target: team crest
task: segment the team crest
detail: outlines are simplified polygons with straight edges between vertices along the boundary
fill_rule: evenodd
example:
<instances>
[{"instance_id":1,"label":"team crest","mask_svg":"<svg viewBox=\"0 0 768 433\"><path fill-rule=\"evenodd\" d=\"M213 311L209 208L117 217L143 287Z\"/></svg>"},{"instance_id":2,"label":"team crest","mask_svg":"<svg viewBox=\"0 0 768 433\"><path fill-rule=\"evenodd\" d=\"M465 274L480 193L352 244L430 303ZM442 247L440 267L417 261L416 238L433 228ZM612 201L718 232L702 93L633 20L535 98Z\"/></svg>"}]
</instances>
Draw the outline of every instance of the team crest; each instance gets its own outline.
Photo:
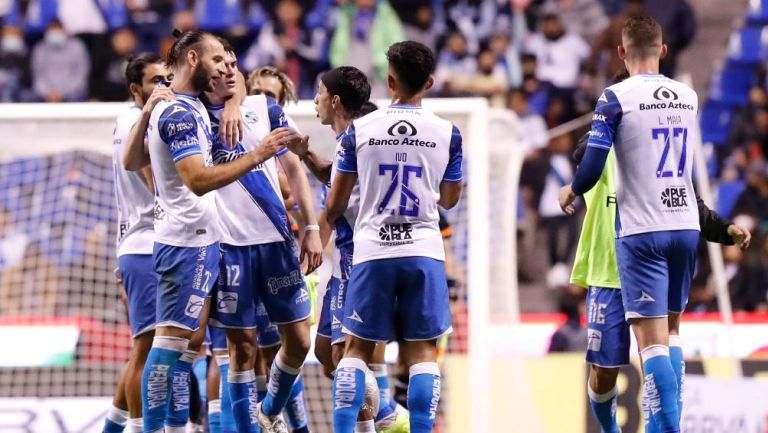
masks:
<instances>
[{"instance_id":1,"label":"team crest","mask_svg":"<svg viewBox=\"0 0 768 433\"><path fill-rule=\"evenodd\" d=\"M245 123L250 124L255 124L259 122L259 117L257 113L253 112L246 112L244 115L244 119Z\"/></svg>"}]
</instances>

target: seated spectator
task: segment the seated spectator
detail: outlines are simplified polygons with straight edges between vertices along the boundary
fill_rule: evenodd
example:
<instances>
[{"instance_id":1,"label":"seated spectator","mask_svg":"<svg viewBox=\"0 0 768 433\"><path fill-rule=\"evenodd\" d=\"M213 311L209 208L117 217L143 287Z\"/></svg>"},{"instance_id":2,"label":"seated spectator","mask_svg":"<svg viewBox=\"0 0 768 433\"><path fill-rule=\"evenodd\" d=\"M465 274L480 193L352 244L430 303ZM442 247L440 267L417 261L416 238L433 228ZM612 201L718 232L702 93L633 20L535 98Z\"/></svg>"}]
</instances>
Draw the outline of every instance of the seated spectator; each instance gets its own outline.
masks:
<instances>
[{"instance_id":1,"label":"seated spectator","mask_svg":"<svg viewBox=\"0 0 768 433\"><path fill-rule=\"evenodd\" d=\"M173 29L172 24L172 18L175 7L175 0L155 0L151 1L141 0L125 0L130 12L130 20L133 25L133 29L137 39L137 52L160 52L161 45L161 41L171 35Z\"/></svg>"},{"instance_id":2,"label":"seated spectator","mask_svg":"<svg viewBox=\"0 0 768 433\"><path fill-rule=\"evenodd\" d=\"M125 70L127 57L135 53L136 44L136 40L132 31L126 27L115 32L111 38L111 48L107 62L107 70L100 83L97 94L91 95L102 101L125 101L129 98L129 93L125 83Z\"/></svg>"},{"instance_id":3,"label":"seated spectator","mask_svg":"<svg viewBox=\"0 0 768 433\"><path fill-rule=\"evenodd\" d=\"M523 54L521 58L521 65L523 73L522 89L528 94L529 108L530 112L540 115L546 114L549 103L550 86L546 83L542 83L536 76L537 61L535 55L529 54Z\"/></svg>"},{"instance_id":4,"label":"seated spectator","mask_svg":"<svg viewBox=\"0 0 768 433\"><path fill-rule=\"evenodd\" d=\"M609 20L605 13L603 8L597 0L545 0L543 7L544 13L555 13L559 15L565 27L567 32L577 34L585 40L591 40L608 25Z\"/></svg>"},{"instance_id":5,"label":"seated spectator","mask_svg":"<svg viewBox=\"0 0 768 433\"><path fill-rule=\"evenodd\" d=\"M48 26L43 41L37 44L32 53L32 66L33 88L39 100L50 102L63 102L84 101L87 97L89 67L90 63L85 45L79 40L67 34L58 20L52 20Z\"/></svg>"},{"instance_id":6,"label":"seated spectator","mask_svg":"<svg viewBox=\"0 0 768 433\"><path fill-rule=\"evenodd\" d=\"M725 263L725 272L732 301L732 307L734 311L744 311L749 312L760 311L764 312L768 311L768 300L766 296L768 288L768 273L764 265L750 266L744 263L744 253L737 245L723 246L723 256ZM758 244L754 246L760 249L763 245Z\"/></svg>"},{"instance_id":7,"label":"seated spectator","mask_svg":"<svg viewBox=\"0 0 768 433\"><path fill-rule=\"evenodd\" d=\"M108 30L108 24L100 3L96 1L83 2L82 0L59 0L59 17L66 32L82 41L85 45L90 60L88 90L88 95L94 99L98 99L94 95L98 94L108 68L110 49Z\"/></svg>"},{"instance_id":8,"label":"seated spectator","mask_svg":"<svg viewBox=\"0 0 768 433\"><path fill-rule=\"evenodd\" d=\"M336 29L331 39L329 55L330 64L333 68L345 65L357 67L368 77L372 87L371 98L377 98L386 97L388 93L386 85L388 66L386 55L387 49L394 43L404 40L403 28L399 18L387 0L355 0L339 8Z\"/></svg>"},{"instance_id":9,"label":"seated spectator","mask_svg":"<svg viewBox=\"0 0 768 433\"><path fill-rule=\"evenodd\" d=\"M768 223L768 164L762 160L751 162L747 170L746 183L746 187L737 200L734 206L733 212L734 216L743 215L747 215L757 219L760 225Z\"/></svg>"},{"instance_id":10,"label":"seated spectator","mask_svg":"<svg viewBox=\"0 0 768 433\"><path fill-rule=\"evenodd\" d=\"M435 82L434 89L440 94L446 96L451 96L455 94L454 90L451 87L451 83L456 80L467 79L473 76L477 70L477 61L469 52L466 39L462 33L454 32L448 36L445 47L440 52L437 61L435 76Z\"/></svg>"},{"instance_id":11,"label":"seated spectator","mask_svg":"<svg viewBox=\"0 0 768 433\"><path fill-rule=\"evenodd\" d=\"M159 53L167 53L170 49L175 40L175 39L172 35L172 29L177 29L183 32L195 30L197 29L197 22L195 16L191 11L185 10L181 10L172 15L172 22L167 32L163 33L163 37L160 42ZM142 52L141 47L140 41L136 52Z\"/></svg>"},{"instance_id":12,"label":"seated spectator","mask_svg":"<svg viewBox=\"0 0 768 433\"><path fill-rule=\"evenodd\" d=\"M57 18L59 5L57 0L42 0L20 1L13 0L10 12L4 18L4 23L23 28L24 33L27 46L31 47L41 39L50 21Z\"/></svg>"},{"instance_id":13,"label":"seated spectator","mask_svg":"<svg viewBox=\"0 0 768 433\"><path fill-rule=\"evenodd\" d=\"M485 50L479 54L477 71L471 76L464 78L459 77L455 78L449 82L450 89L457 94L465 94L469 96L480 96L488 98L491 106L498 107L504 107L504 98L508 85L503 67L498 62L496 55L491 50Z\"/></svg>"},{"instance_id":14,"label":"seated spectator","mask_svg":"<svg viewBox=\"0 0 768 433\"><path fill-rule=\"evenodd\" d=\"M717 155L723 159L738 149L747 150L754 143L764 143L768 134L768 125L765 125L765 111L768 106L768 97L765 90L762 87L756 86L750 90L747 104L737 108L729 133L725 146L721 146L721 154Z\"/></svg>"},{"instance_id":15,"label":"seated spectator","mask_svg":"<svg viewBox=\"0 0 768 433\"><path fill-rule=\"evenodd\" d=\"M644 12L644 0L627 0L621 13L610 20L609 24L592 39L590 56L586 63L585 68L590 75L598 77L600 80L598 87L606 82L617 73L625 69L624 62L618 56L617 46L621 45L622 37L622 29L628 17L638 16Z\"/></svg>"},{"instance_id":16,"label":"seated spectator","mask_svg":"<svg viewBox=\"0 0 768 433\"><path fill-rule=\"evenodd\" d=\"M264 65L274 65L280 70L285 72L292 81L297 84L300 96L304 98L310 98L314 90L315 80L325 64L324 57L327 35L325 29L319 27L309 31L302 26L304 11L297 0L279 0L275 12L275 19L264 25L257 40L248 51L243 62L245 69L252 70Z\"/></svg>"},{"instance_id":17,"label":"seated spectator","mask_svg":"<svg viewBox=\"0 0 768 433\"><path fill-rule=\"evenodd\" d=\"M434 15L430 4L423 4L416 8L411 20L403 19L403 24L405 39L422 43L434 51L436 50L438 35L437 26L434 22ZM403 17L402 12L398 10Z\"/></svg>"},{"instance_id":18,"label":"seated spectator","mask_svg":"<svg viewBox=\"0 0 768 433\"><path fill-rule=\"evenodd\" d=\"M517 130L520 136L518 140L528 142L529 146L527 157L539 152L546 147L549 140L547 129L545 122L541 115L531 112L529 106L529 100L528 93L522 89L514 89L509 92L507 102L507 107L513 111L518 117L518 126Z\"/></svg>"},{"instance_id":19,"label":"seated spectator","mask_svg":"<svg viewBox=\"0 0 768 433\"><path fill-rule=\"evenodd\" d=\"M590 47L579 34L566 32L558 15L554 14L549 14L544 17L540 31L529 37L525 45L525 50L535 55L538 61L537 70L537 78L552 85L552 92L563 100L567 109L566 120L574 115L572 111L575 101L576 91L580 83L581 65L590 53Z\"/></svg>"},{"instance_id":20,"label":"seated spectator","mask_svg":"<svg viewBox=\"0 0 768 433\"><path fill-rule=\"evenodd\" d=\"M524 11L519 8L514 8L511 23L511 31L506 31L496 32L491 38L489 42L489 47L497 57L501 66L503 67L510 87L516 88L521 86L522 82L522 70L520 58L524 40L527 34Z\"/></svg>"},{"instance_id":21,"label":"seated spectator","mask_svg":"<svg viewBox=\"0 0 768 433\"><path fill-rule=\"evenodd\" d=\"M453 31L457 31L466 36L470 54L474 54L478 53L480 46L480 42L490 37L493 32L500 29L496 27L496 21L498 17L498 9L497 2L493 1L477 0L445 0L444 7L447 12L448 28Z\"/></svg>"},{"instance_id":22,"label":"seated spectator","mask_svg":"<svg viewBox=\"0 0 768 433\"><path fill-rule=\"evenodd\" d=\"M21 102L29 99L29 88L31 83L30 70L30 61L29 57L21 29L18 27L7 25L2 28L2 39L0 39L0 102Z\"/></svg>"}]
</instances>

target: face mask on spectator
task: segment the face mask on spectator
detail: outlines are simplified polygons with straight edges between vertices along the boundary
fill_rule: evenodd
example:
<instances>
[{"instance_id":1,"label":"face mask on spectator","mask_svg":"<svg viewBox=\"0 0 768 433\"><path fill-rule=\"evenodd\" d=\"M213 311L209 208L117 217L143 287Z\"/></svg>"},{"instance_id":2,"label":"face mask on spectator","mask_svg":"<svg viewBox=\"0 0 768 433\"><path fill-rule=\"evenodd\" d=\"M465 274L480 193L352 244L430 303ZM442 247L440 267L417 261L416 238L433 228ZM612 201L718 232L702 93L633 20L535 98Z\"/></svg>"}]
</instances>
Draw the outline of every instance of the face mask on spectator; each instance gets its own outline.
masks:
<instances>
[{"instance_id":1,"label":"face mask on spectator","mask_svg":"<svg viewBox=\"0 0 768 433\"><path fill-rule=\"evenodd\" d=\"M0 48L5 52L14 53L18 53L23 51L25 47L24 42L22 38L17 36L7 36L2 38L2 41L0 41Z\"/></svg>"},{"instance_id":2,"label":"face mask on spectator","mask_svg":"<svg viewBox=\"0 0 768 433\"><path fill-rule=\"evenodd\" d=\"M45 35L45 41L50 44L54 46L60 46L64 45L67 39L66 35L63 31L59 30L49 30Z\"/></svg>"}]
</instances>

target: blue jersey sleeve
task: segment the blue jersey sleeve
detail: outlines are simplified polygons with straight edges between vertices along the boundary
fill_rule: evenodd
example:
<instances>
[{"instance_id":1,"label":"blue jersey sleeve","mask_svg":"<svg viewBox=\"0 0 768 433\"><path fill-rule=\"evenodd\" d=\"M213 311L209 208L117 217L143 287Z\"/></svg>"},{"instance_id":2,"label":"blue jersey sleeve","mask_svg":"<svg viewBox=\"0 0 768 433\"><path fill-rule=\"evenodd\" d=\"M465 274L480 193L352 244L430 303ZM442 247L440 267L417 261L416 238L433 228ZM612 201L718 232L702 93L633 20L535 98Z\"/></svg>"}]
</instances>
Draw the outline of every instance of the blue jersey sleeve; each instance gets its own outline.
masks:
<instances>
[{"instance_id":1,"label":"blue jersey sleeve","mask_svg":"<svg viewBox=\"0 0 768 433\"><path fill-rule=\"evenodd\" d=\"M159 133L160 137L169 148L173 161L177 162L185 157L201 153L200 145L197 133L198 129L197 121L193 113L188 109L178 104L174 104L166 108L161 115L158 122Z\"/></svg>"},{"instance_id":2,"label":"blue jersey sleeve","mask_svg":"<svg viewBox=\"0 0 768 433\"><path fill-rule=\"evenodd\" d=\"M577 169L572 186L574 194L581 195L590 190L598 181L602 173L608 153L612 145L620 122L622 118L622 108L614 93L610 89L606 89L599 99L594 112L586 150L583 158Z\"/></svg>"},{"instance_id":3,"label":"blue jersey sleeve","mask_svg":"<svg viewBox=\"0 0 768 433\"><path fill-rule=\"evenodd\" d=\"M285 114L281 106L277 102L276 100L270 97L267 97L267 102L268 112L270 123L270 130L274 130L281 127L288 127L289 125Z\"/></svg>"},{"instance_id":4,"label":"blue jersey sleeve","mask_svg":"<svg viewBox=\"0 0 768 433\"><path fill-rule=\"evenodd\" d=\"M462 151L462 137L460 131L454 126L453 126L451 139L449 147L449 160L442 180L448 182L456 183L461 182L463 178L462 167L462 160L463 156Z\"/></svg>"},{"instance_id":5,"label":"blue jersey sleeve","mask_svg":"<svg viewBox=\"0 0 768 433\"><path fill-rule=\"evenodd\" d=\"M340 172L353 174L357 174L356 146L355 131L354 124L347 129L341 141L341 149L339 152L336 170Z\"/></svg>"}]
</instances>

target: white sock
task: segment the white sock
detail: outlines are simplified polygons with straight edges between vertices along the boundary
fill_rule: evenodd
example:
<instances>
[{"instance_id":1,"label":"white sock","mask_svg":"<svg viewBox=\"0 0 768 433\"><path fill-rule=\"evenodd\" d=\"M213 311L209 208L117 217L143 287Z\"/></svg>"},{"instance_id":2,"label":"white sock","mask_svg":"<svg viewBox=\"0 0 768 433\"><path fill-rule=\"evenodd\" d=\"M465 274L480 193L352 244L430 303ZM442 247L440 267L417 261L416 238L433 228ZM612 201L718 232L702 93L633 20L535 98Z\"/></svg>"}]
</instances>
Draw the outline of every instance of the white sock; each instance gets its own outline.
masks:
<instances>
[{"instance_id":1,"label":"white sock","mask_svg":"<svg viewBox=\"0 0 768 433\"><path fill-rule=\"evenodd\" d=\"M112 405L108 410L107 415L107 419L108 419L116 424L124 426L126 425L129 416L129 412L127 410L123 410Z\"/></svg>"},{"instance_id":2,"label":"white sock","mask_svg":"<svg viewBox=\"0 0 768 433\"><path fill-rule=\"evenodd\" d=\"M220 398L215 400L210 400L208 403L208 414L219 413L221 413L221 402Z\"/></svg>"},{"instance_id":3,"label":"white sock","mask_svg":"<svg viewBox=\"0 0 768 433\"><path fill-rule=\"evenodd\" d=\"M132 433L143 433L144 427L143 418L130 418L128 421L129 432Z\"/></svg>"},{"instance_id":4,"label":"white sock","mask_svg":"<svg viewBox=\"0 0 768 433\"><path fill-rule=\"evenodd\" d=\"M368 420L366 421L357 421L355 428L354 433L375 433L375 425L374 420Z\"/></svg>"}]
</instances>

